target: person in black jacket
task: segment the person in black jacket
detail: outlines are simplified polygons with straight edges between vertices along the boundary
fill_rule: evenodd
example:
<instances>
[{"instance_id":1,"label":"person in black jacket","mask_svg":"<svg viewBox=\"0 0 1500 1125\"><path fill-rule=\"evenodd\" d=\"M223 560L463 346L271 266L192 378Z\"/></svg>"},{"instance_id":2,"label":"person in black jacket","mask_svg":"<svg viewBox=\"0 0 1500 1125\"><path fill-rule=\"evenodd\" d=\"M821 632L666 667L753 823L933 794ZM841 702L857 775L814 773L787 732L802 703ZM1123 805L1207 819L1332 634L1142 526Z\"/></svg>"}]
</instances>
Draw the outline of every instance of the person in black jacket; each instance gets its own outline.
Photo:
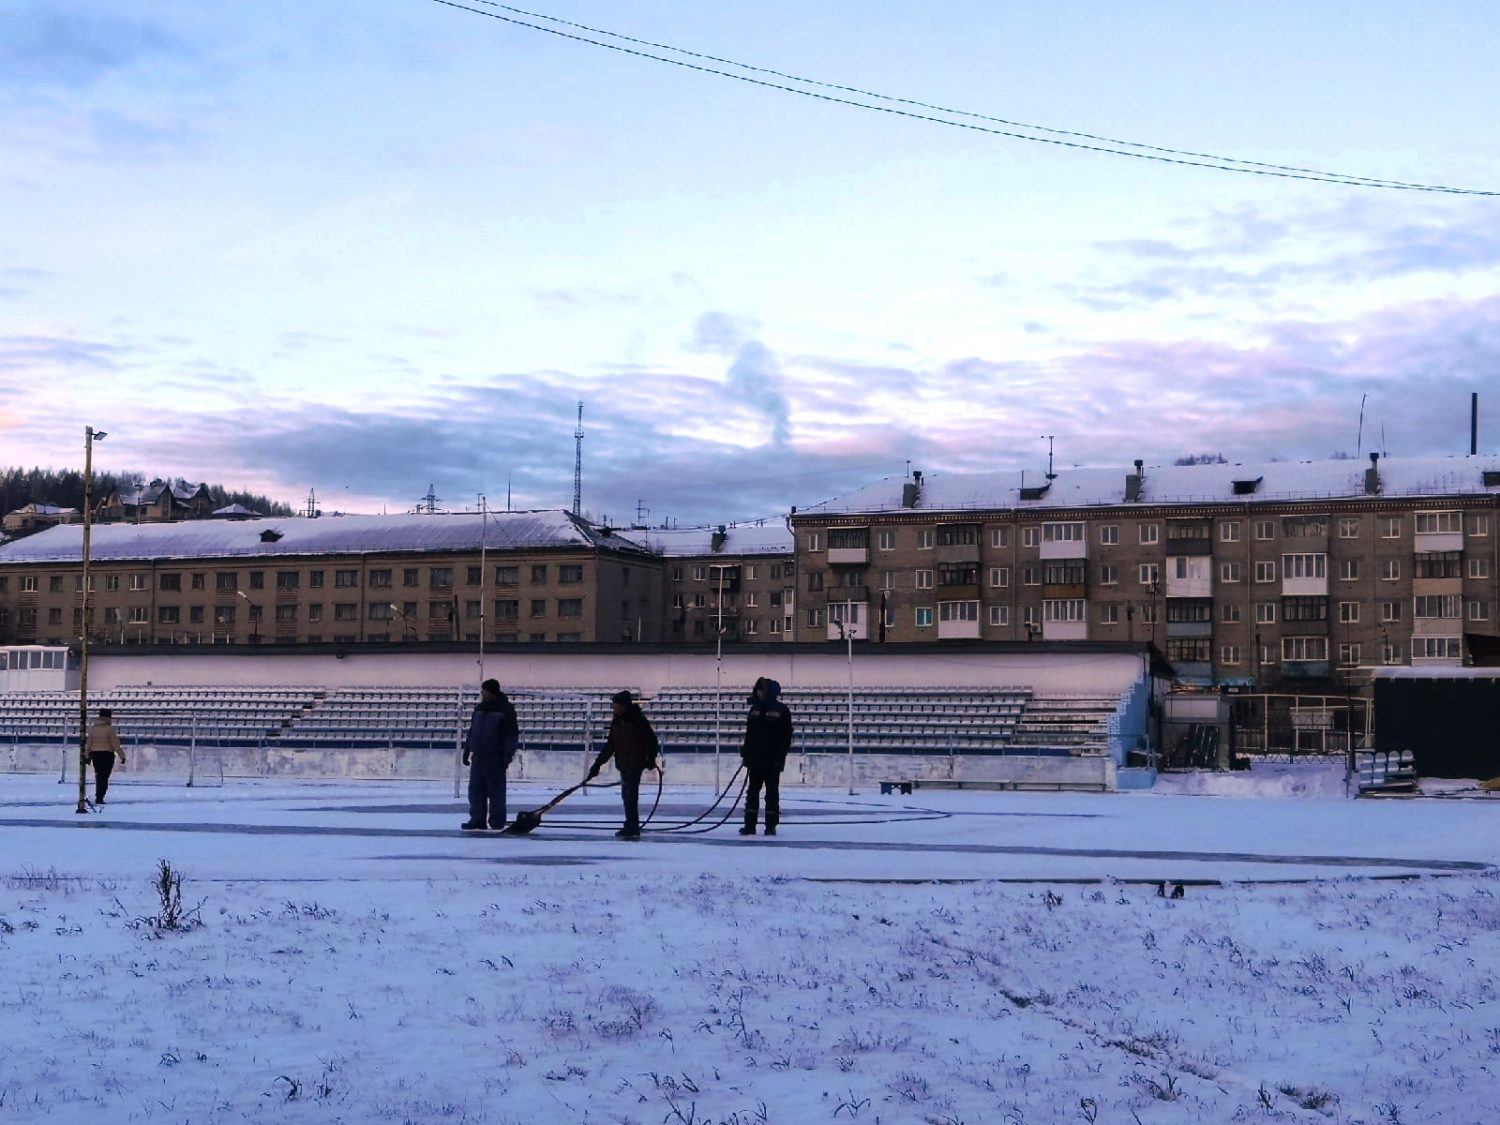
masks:
<instances>
[{"instance_id":1,"label":"person in black jacket","mask_svg":"<svg viewBox=\"0 0 1500 1125\"><path fill-rule=\"evenodd\" d=\"M651 724L628 689L611 696L612 718L605 746L589 770L587 780L596 777L606 762L613 757L621 777L621 791L625 822L615 836L622 839L638 839L642 833L639 812L639 793L642 776L645 771L659 769L659 740Z\"/></svg>"},{"instance_id":2,"label":"person in black jacket","mask_svg":"<svg viewBox=\"0 0 1500 1125\"><path fill-rule=\"evenodd\" d=\"M745 820L740 835L755 835L761 789L765 789L765 835L775 835L780 818L779 797L779 779L792 743L793 725L789 707L779 699L781 687L777 681L762 677L757 680L750 701L744 744L741 754L748 778L745 794Z\"/></svg>"},{"instance_id":3,"label":"person in black jacket","mask_svg":"<svg viewBox=\"0 0 1500 1125\"><path fill-rule=\"evenodd\" d=\"M468 791L469 819L460 827L467 831L506 828L506 772L519 743L518 723L515 709L495 679L488 679L481 685L481 698L474 710L464 745L463 764L470 767Z\"/></svg>"}]
</instances>

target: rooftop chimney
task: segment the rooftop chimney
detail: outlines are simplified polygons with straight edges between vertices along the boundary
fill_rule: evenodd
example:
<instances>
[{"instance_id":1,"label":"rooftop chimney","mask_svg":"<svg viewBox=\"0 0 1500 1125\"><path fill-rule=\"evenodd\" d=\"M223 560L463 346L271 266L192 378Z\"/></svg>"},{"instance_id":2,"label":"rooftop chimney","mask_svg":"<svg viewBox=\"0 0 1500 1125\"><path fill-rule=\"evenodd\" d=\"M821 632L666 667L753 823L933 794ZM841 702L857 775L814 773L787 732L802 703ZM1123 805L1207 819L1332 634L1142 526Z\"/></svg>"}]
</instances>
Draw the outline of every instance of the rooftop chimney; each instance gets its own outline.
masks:
<instances>
[{"instance_id":1,"label":"rooftop chimney","mask_svg":"<svg viewBox=\"0 0 1500 1125\"><path fill-rule=\"evenodd\" d=\"M711 551L716 553L721 551L727 538L725 525L718 525L711 538Z\"/></svg>"},{"instance_id":2,"label":"rooftop chimney","mask_svg":"<svg viewBox=\"0 0 1500 1125\"><path fill-rule=\"evenodd\" d=\"M1124 500L1128 503L1140 502L1144 476L1144 463L1142 459L1136 459L1134 463L1135 473L1126 475Z\"/></svg>"},{"instance_id":3,"label":"rooftop chimney","mask_svg":"<svg viewBox=\"0 0 1500 1125\"><path fill-rule=\"evenodd\" d=\"M919 502L921 494L922 472L915 469L912 473L912 480L903 484L902 495L902 508L915 508Z\"/></svg>"},{"instance_id":4,"label":"rooftop chimney","mask_svg":"<svg viewBox=\"0 0 1500 1125\"><path fill-rule=\"evenodd\" d=\"M1364 491L1366 495L1378 495L1381 490L1378 468L1379 453L1373 452L1369 455L1370 461L1370 467L1365 471Z\"/></svg>"}]
</instances>

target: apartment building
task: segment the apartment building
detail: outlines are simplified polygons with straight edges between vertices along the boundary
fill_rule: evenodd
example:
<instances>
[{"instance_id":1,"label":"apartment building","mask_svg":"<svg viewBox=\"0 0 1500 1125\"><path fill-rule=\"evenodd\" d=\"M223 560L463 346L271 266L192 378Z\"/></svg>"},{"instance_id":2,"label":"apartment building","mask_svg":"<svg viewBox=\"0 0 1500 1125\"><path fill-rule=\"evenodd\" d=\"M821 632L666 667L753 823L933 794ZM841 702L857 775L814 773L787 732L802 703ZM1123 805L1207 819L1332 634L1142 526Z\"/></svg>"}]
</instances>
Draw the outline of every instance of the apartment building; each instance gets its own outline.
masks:
<instances>
[{"instance_id":1,"label":"apartment building","mask_svg":"<svg viewBox=\"0 0 1500 1125\"><path fill-rule=\"evenodd\" d=\"M1061 470L1049 476L1014 473L892 478L793 515L797 572L797 639L834 639L842 627L886 643L941 640L1155 641L1187 681L1278 686L1339 684L1372 665L1462 663L1466 634L1494 635L1497 615L1497 508L1500 504L1500 457L1382 459L1368 461L1290 462Z\"/></svg>"},{"instance_id":2,"label":"apartment building","mask_svg":"<svg viewBox=\"0 0 1500 1125\"><path fill-rule=\"evenodd\" d=\"M660 559L627 538L615 536L561 511L361 516L96 525L90 538L91 644L296 644L439 641L564 642L659 640L662 619ZM83 630L81 527L66 525L0 547L0 643L71 643Z\"/></svg>"},{"instance_id":3,"label":"apartment building","mask_svg":"<svg viewBox=\"0 0 1500 1125\"><path fill-rule=\"evenodd\" d=\"M702 643L721 637L724 643L776 643L795 639L795 568L792 533L781 519L750 524L688 529L636 529L625 533L662 558L664 583L663 601L667 614L660 633L667 642Z\"/></svg>"}]
</instances>

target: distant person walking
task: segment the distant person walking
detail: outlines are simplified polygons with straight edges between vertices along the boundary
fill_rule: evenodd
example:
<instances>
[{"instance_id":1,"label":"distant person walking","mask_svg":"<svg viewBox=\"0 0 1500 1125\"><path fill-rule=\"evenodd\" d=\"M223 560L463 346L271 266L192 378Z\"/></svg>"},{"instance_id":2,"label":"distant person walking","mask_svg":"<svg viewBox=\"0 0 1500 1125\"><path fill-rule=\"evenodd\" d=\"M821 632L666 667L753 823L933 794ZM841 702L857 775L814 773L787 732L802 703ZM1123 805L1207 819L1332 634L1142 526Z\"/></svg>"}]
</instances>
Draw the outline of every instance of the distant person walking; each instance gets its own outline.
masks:
<instances>
[{"instance_id":1,"label":"distant person walking","mask_svg":"<svg viewBox=\"0 0 1500 1125\"><path fill-rule=\"evenodd\" d=\"M86 741L87 758L95 773L95 805L104 806L109 782L116 760L122 763L126 761L117 731L112 722L112 710L102 708L87 734Z\"/></svg>"},{"instance_id":2,"label":"distant person walking","mask_svg":"<svg viewBox=\"0 0 1500 1125\"><path fill-rule=\"evenodd\" d=\"M780 699L781 686L777 681L762 677L756 681L749 703L744 743L741 754L748 778L745 793L745 819L740 835L755 835L758 816L761 790L765 790L765 835L774 836L780 819L779 782L793 738L793 725L790 710Z\"/></svg>"},{"instance_id":3,"label":"distant person walking","mask_svg":"<svg viewBox=\"0 0 1500 1125\"><path fill-rule=\"evenodd\" d=\"M486 679L481 686L481 698L474 710L464 744L463 763L470 768L468 789L469 819L460 827L467 831L506 828L506 799L507 771L519 743L519 728L515 709L495 679Z\"/></svg>"},{"instance_id":4,"label":"distant person walking","mask_svg":"<svg viewBox=\"0 0 1500 1125\"><path fill-rule=\"evenodd\" d=\"M621 778L621 792L625 818L623 826L616 834L617 838L634 840L640 837L639 795L641 779L645 770L659 770L659 740L649 720L627 689L611 697L612 719L604 748L591 766L586 780L597 776L606 762L613 757Z\"/></svg>"}]
</instances>

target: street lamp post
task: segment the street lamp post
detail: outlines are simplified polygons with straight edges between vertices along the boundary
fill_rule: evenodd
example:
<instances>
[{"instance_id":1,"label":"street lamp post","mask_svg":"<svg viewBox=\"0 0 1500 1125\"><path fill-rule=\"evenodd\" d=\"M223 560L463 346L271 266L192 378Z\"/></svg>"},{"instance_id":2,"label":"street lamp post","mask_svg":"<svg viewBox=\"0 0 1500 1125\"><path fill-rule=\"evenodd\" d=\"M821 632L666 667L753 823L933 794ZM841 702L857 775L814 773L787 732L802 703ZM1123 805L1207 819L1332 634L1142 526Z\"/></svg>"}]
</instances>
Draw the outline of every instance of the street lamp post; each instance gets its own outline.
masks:
<instances>
[{"instance_id":1,"label":"street lamp post","mask_svg":"<svg viewBox=\"0 0 1500 1125\"><path fill-rule=\"evenodd\" d=\"M403 620L403 635L409 630L414 638L415 636L415 628L410 621L406 613L395 603L388 603L389 608L393 610Z\"/></svg>"},{"instance_id":2,"label":"street lamp post","mask_svg":"<svg viewBox=\"0 0 1500 1125\"><path fill-rule=\"evenodd\" d=\"M852 617L853 607L852 597L846 600L844 613L842 619L835 622L846 645L846 659L848 671L847 757L848 765L848 792L851 796L855 794L854 743L854 676L852 658L852 644L854 633Z\"/></svg>"},{"instance_id":3,"label":"street lamp post","mask_svg":"<svg viewBox=\"0 0 1500 1125\"><path fill-rule=\"evenodd\" d=\"M256 606L245 592L236 589L236 595L247 603L247 615L251 625L251 644L259 644L259 635L258 631L259 619Z\"/></svg>"},{"instance_id":4,"label":"street lamp post","mask_svg":"<svg viewBox=\"0 0 1500 1125\"><path fill-rule=\"evenodd\" d=\"M82 574L80 638L79 725L79 752L78 787L76 813L87 814L86 785L88 714L87 700L88 648L91 619L90 565L91 559L92 487L92 446L95 440L103 440L108 434L85 426L85 454L81 562Z\"/></svg>"},{"instance_id":5,"label":"street lamp post","mask_svg":"<svg viewBox=\"0 0 1500 1125\"><path fill-rule=\"evenodd\" d=\"M485 643L487 624L487 499L482 493L479 498L481 505L481 536L480 549L481 553L480 618L478 653L479 682L483 682L485 678Z\"/></svg>"}]
</instances>

